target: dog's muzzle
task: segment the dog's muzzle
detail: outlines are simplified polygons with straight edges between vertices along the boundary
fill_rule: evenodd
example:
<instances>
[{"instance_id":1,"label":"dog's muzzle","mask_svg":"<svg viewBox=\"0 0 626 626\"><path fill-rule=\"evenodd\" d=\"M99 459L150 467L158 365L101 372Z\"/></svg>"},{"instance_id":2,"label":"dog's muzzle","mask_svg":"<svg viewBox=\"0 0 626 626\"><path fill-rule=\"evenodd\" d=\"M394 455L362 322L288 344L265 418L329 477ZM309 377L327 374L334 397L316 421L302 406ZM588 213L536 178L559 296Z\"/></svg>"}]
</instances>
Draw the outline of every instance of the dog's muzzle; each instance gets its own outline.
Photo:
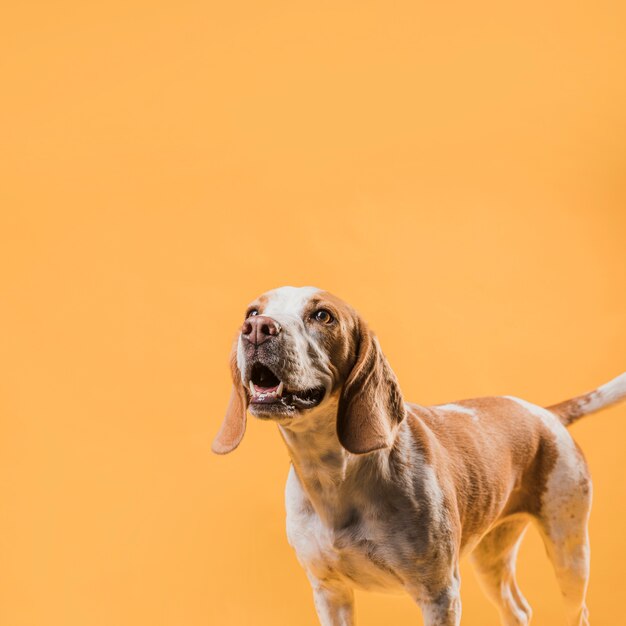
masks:
<instances>
[{"instance_id":1,"label":"dog's muzzle","mask_svg":"<svg viewBox=\"0 0 626 626\"><path fill-rule=\"evenodd\" d=\"M287 338L281 333L282 327L277 321L267 316L257 315L248 318L243 325L241 335L246 364L243 373L243 379L249 399L251 412L259 417L288 416L300 411L312 408L320 404L326 393L325 387L301 389L291 382L294 377L290 371L293 366L286 344Z\"/></svg>"}]
</instances>

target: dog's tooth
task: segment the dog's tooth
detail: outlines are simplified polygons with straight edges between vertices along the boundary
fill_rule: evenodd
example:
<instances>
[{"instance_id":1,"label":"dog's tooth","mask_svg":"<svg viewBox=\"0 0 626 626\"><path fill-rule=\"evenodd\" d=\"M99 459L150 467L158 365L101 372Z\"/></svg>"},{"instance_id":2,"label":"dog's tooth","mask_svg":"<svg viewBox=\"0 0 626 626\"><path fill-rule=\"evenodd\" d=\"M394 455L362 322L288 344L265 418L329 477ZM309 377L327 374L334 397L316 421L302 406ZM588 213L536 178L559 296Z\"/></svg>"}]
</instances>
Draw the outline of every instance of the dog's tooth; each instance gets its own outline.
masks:
<instances>
[{"instance_id":1,"label":"dog's tooth","mask_svg":"<svg viewBox=\"0 0 626 626\"><path fill-rule=\"evenodd\" d=\"M253 382L251 381L249 381L249 388L252 395L252 396L256 395L256 393Z\"/></svg>"},{"instance_id":2,"label":"dog's tooth","mask_svg":"<svg viewBox=\"0 0 626 626\"><path fill-rule=\"evenodd\" d=\"M277 397L282 397L284 386L283 382L281 381L275 393Z\"/></svg>"}]
</instances>

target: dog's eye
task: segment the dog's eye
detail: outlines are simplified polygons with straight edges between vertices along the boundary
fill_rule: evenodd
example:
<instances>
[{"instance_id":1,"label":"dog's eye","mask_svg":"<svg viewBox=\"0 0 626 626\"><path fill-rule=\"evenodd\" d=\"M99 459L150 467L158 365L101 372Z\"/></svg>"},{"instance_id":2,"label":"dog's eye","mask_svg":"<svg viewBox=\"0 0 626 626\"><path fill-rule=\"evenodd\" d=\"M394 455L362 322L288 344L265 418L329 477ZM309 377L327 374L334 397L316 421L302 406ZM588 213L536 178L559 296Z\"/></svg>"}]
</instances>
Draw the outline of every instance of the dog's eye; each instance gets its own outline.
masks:
<instances>
[{"instance_id":1,"label":"dog's eye","mask_svg":"<svg viewBox=\"0 0 626 626\"><path fill-rule=\"evenodd\" d=\"M321 309L314 312L311 317L313 320L326 324L328 324L335 320L330 313L326 309Z\"/></svg>"},{"instance_id":2,"label":"dog's eye","mask_svg":"<svg viewBox=\"0 0 626 626\"><path fill-rule=\"evenodd\" d=\"M253 309L248 310L246 314L246 320L248 317L257 316L259 313L258 309L253 308Z\"/></svg>"}]
</instances>

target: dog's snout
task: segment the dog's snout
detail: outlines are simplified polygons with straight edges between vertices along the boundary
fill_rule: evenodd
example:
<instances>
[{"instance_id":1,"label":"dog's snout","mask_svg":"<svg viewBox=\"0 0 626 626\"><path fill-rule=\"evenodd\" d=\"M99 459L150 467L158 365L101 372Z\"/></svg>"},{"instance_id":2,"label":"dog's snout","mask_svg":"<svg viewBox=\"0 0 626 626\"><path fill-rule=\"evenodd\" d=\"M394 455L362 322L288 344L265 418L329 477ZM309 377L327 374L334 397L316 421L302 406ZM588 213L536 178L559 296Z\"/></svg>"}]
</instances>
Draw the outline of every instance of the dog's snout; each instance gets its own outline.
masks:
<instances>
[{"instance_id":1,"label":"dog's snout","mask_svg":"<svg viewBox=\"0 0 626 626\"><path fill-rule=\"evenodd\" d=\"M272 337L277 335L281 332L281 327L279 323L268 316L257 315L248 318L244 323L242 329L242 336L255 345L260 345Z\"/></svg>"}]
</instances>

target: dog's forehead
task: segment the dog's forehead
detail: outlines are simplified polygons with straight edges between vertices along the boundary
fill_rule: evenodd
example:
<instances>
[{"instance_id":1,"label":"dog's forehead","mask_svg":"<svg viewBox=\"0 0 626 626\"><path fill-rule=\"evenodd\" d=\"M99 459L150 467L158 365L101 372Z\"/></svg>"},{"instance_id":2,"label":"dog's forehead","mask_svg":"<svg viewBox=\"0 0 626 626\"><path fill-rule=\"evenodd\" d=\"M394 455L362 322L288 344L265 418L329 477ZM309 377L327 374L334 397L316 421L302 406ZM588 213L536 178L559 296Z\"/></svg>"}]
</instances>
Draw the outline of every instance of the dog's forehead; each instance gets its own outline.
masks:
<instances>
[{"instance_id":1,"label":"dog's forehead","mask_svg":"<svg viewBox=\"0 0 626 626\"><path fill-rule=\"evenodd\" d=\"M300 316L313 295L320 293L323 291L313 286L301 287L284 286L267 292L260 297L260 301L264 302L263 315L269 315L278 314L287 315Z\"/></svg>"}]
</instances>

